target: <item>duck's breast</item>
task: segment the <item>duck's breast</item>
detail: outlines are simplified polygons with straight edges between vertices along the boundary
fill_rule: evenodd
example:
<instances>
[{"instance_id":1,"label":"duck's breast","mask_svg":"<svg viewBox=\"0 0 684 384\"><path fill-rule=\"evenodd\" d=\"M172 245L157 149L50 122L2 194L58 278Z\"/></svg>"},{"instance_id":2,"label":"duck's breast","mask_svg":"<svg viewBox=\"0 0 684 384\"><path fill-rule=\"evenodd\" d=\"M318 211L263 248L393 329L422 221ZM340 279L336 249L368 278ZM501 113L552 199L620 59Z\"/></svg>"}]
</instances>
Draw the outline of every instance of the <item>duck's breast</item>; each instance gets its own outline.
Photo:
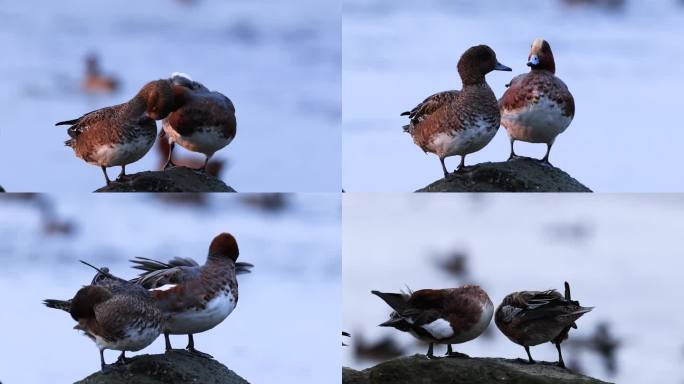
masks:
<instances>
[{"instance_id":1,"label":"duck's breast","mask_svg":"<svg viewBox=\"0 0 684 384\"><path fill-rule=\"evenodd\" d=\"M565 131L570 124L574 116L574 99L563 82L551 74L540 74L532 72L518 81L514 81L501 99L501 122L511 138L534 143L553 143L556 136Z\"/></svg>"}]
</instances>

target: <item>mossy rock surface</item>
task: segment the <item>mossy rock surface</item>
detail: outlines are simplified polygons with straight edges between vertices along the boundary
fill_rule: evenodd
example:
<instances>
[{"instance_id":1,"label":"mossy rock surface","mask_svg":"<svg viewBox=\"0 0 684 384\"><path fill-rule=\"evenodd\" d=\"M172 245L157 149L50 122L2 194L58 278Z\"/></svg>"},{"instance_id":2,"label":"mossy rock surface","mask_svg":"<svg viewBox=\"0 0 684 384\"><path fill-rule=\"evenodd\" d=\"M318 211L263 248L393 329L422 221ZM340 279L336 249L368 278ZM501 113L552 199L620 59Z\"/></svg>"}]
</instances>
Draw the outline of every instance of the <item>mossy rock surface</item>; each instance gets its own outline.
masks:
<instances>
[{"instance_id":1,"label":"mossy rock surface","mask_svg":"<svg viewBox=\"0 0 684 384\"><path fill-rule=\"evenodd\" d=\"M525 361L496 358L453 358L427 359L423 354L389 360L362 371L358 371L348 368L342 368L343 384L478 384L491 384L495 383L518 384L600 384L605 382L578 374L550 363L527 364Z\"/></svg>"},{"instance_id":2,"label":"mossy rock surface","mask_svg":"<svg viewBox=\"0 0 684 384\"><path fill-rule=\"evenodd\" d=\"M131 383L142 384L184 384L188 383L209 384L249 384L247 381L216 360L197 356L178 351L156 355L142 355L133 357L125 364L114 367L106 372L96 372L75 384L127 384Z\"/></svg>"},{"instance_id":3,"label":"mossy rock surface","mask_svg":"<svg viewBox=\"0 0 684 384\"><path fill-rule=\"evenodd\" d=\"M173 167L166 170L160 171L147 171L134 174L128 175L122 180L113 181L107 186L98 189L94 192L237 192L219 179L204 172L185 167Z\"/></svg>"},{"instance_id":4,"label":"mossy rock surface","mask_svg":"<svg viewBox=\"0 0 684 384\"><path fill-rule=\"evenodd\" d=\"M522 157L510 161L502 162L488 162L466 167L463 172L451 175L448 179L441 179L415 192L592 192L590 189L560 169L531 158Z\"/></svg>"}]
</instances>

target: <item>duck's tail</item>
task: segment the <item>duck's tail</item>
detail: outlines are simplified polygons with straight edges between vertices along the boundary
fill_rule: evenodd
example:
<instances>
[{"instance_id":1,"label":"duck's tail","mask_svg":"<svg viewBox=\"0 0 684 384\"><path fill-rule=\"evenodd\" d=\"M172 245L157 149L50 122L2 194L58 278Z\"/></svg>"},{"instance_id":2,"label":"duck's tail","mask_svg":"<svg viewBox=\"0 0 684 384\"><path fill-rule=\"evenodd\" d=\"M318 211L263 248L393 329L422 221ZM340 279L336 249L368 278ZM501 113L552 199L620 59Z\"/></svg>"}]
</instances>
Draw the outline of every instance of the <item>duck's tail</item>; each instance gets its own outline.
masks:
<instances>
[{"instance_id":1,"label":"duck's tail","mask_svg":"<svg viewBox=\"0 0 684 384\"><path fill-rule=\"evenodd\" d=\"M49 299L45 299L43 302L44 305L50 308L58 309L63 311L70 312L71 308L71 300L63 300Z\"/></svg>"},{"instance_id":2,"label":"duck's tail","mask_svg":"<svg viewBox=\"0 0 684 384\"><path fill-rule=\"evenodd\" d=\"M406 300L404 295L399 293L385 293L374 290L370 292L379 297L384 301L394 310L399 313L402 313L406 308Z\"/></svg>"},{"instance_id":3,"label":"duck's tail","mask_svg":"<svg viewBox=\"0 0 684 384\"><path fill-rule=\"evenodd\" d=\"M251 273L251 269L255 266L253 264L245 262L236 262L235 265L235 271L237 275L249 273Z\"/></svg>"}]
</instances>

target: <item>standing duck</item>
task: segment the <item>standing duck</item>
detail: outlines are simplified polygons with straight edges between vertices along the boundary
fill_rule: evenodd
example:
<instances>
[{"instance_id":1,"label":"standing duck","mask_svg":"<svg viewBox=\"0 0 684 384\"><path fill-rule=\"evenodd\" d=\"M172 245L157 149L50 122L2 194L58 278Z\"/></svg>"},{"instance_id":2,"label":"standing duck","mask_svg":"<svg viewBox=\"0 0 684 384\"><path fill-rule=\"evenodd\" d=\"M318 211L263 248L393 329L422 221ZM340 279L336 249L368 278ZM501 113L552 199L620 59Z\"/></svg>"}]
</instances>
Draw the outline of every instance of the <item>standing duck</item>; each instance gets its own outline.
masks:
<instances>
[{"instance_id":1,"label":"standing duck","mask_svg":"<svg viewBox=\"0 0 684 384\"><path fill-rule=\"evenodd\" d=\"M411 110L401 114L409 117L410 123L402 128L412 136L414 141L423 151L436 154L440 160L445 178L449 176L444 160L448 156L461 155L461 161L457 171L464 170L465 155L478 151L487 145L495 135L500 125L500 113L495 95L485 80L485 75L494 70L511 71L511 69L499 63L493 50L484 44L470 48L463 53L457 67L463 86L462 90L445 91L431 95Z\"/></svg>"},{"instance_id":2,"label":"standing duck","mask_svg":"<svg viewBox=\"0 0 684 384\"><path fill-rule=\"evenodd\" d=\"M81 331L95 342L99 350L102 371L107 371L111 367L105 363L103 351L107 349L122 351L116 364L126 364L125 351L138 351L148 346L159 336L163 328L163 315L149 292L140 286L119 278L110 274L106 268L100 269L95 268L99 271L90 284L80 289L72 299L68 300L45 299L44 303L47 307L63 310L70 313L73 319L79 323L73 328Z\"/></svg>"},{"instance_id":3,"label":"standing duck","mask_svg":"<svg viewBox=\"0 0 684 384\"><path fill-rule=\"evenodd\" d=\"M174 105L173 92L169 80L158 80L147 83L129 102L100 109L86 114L76 119L56 123L55 125L70 125L67 131L71 139L65 141L65 145L71 147L75 151L76 156L91 164L101 166L107 185L111 182L107 174L106 167L121 166L121 171L119 178L125 177L125 166L138 160L144 156L152 146L155 140L157 131L155 120L164 119L172 110Z\"/></svg>"},{"instance_id":4,"label":"standing duck","mask_svg":"<svg viewBox=\"0 0 684 384\"><path fill-rule=\"evenodd\" d=\"M238 300L238 284L236 275L249 272L253 264L236 262L239 254L237 242L231 234L223 233L215 237L210 245L206 263L202 267L192 259L182 258L174 258L168 263L140 257L132 260L136 268L144 271L133 282L148 289L166 316L164 333L167 352L172 350L169 335L188 335L187 351L194 354L211 358L211 355L195 350L193 335L211 329L223 321L236 307Z\"/></svg>"},{"instance_id":5,"label":"standing duck","mask_svg":"<svg viewBox=\"0 0 684 384\"><path fill-rule=\"evenodd\" d=\"M191 80L187 75L180 73L173 73L171 79L173 86L175 105L175 111L168 116L163 122L163 136L167 136L170 146L169 155L165 167L174 166L172 156L175 143L191 151L205 154L205 163L199 170L205 170L208 162L215 152L231 143L236 134L236 124L235 109L230 99L218 92L209 90L201 83Z\"/></svg>"},{"instance_id":6,"label":"standing duck","mask_svg":"<svg viewBox=\"0 0 684 384\"><path fill-rule=\"evenodd\" d=\"M530 353L529 347L547 342L551 342L556 346L559 357L558 366L565 367L560 346L561 342L568 338L570 328L577 328L575 321L584 314L591 311L594 307L581 307L578 301L571 300L569 283L565 282L565 296L555 290L541 291L525 291L515 292L506 296L495 312L495 322L497 326L505 336L515 343L524 347L530 363L535 363Z\"/></svg>"},{"instance_id":7,"label":"standing duck","mask_svg":"<svg viewBox=\"0 0 684 384\"><path fill-rule=\"evenodd\" d=\"M425 289L406 293L385 293L377 291L371 292L383 300L394 310L389 319L379 326L393 327L401 331L409 333L420 340L429 343L427 358L434 358L433 347L434 343L447 344L447 356L464 357L465 355L453 352L451 344L463 343L474 339L484 332L491 321L494 311L493 304L485 291L478 286L466 285L458 288L446 289Z\"/></svg>"},{"instance_id":8,"label":"standing duck","mask_svg":"<svg viewBox=\"0 0 684 384\"><path fill-rule=\"evenodd\" d=\"M544 143L548 146L545 156L540 160L544 163L549 164L549 154L556 137L567 129L573 119L575 112L574 98L563 81L555 76L555 61L549 43L539 37L533 42L527 64L532 69L528 73L515 77L510 83L506 91L500 100L501 122L507 131L510 139L511 152L508 160L518 157L514 151L514 140L519 140L532 143Z\"/></svg>"}]
</instances>

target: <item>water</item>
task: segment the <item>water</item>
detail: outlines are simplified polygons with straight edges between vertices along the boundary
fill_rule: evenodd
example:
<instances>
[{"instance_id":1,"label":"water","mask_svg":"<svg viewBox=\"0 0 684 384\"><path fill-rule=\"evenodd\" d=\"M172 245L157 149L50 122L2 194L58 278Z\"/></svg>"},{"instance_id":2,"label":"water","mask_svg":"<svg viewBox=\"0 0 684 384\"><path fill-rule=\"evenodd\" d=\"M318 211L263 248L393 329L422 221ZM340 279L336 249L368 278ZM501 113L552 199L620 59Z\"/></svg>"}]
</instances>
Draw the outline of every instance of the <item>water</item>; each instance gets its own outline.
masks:
<instances>
[{"instance_id":1,"label":"water","mask_svg":"<svg viewBox=\"0 0 684 384\"><path fill-rule=\"evenodd\" d=\"M231 98L237 109L238 131L234 142L216 154L216 158L229 162L222 178L237 190L243 192L336 192L340 190L340 3L336 0L301 0L294 4L272 0L196 1L187 4L174 0L126 1L95 3L84 0L56 2L32 0L5 4L0 12L0 43L4 50L0 68L4 78L0 99L4 107L0 123L0 182L8 191L87 192L103 186L101 170L76 158L63 143L66 138L66 127L54 127L55 122L75 118L94 109L127 101L148 81L168 76L175 71L185 72L211 89L219 90ZM84 58L88 52L98 52L104 72L116 74L124 84L121 91L112 95L86 96L79 90ZM159 156L151 150L145 157L127 168L129 173L158 168ZM176 155L192 156L190 152L180 149ZM118 174L119 168L110 170L112 178Z\"/></svg>"},{"instance_id":2,"label":"water","mask_svg":"<svg viewBox=\"0 0 684 384\"><path fill-rule=\"evenodd\" d=\"M618 383L681 382L684 377L681 352L684 345L684 331L681 325L681 278L680 235L683 229L684 199L678 196L599 195L587 197L576 195L423 195L410 197L398 195L345 194L343 200L343 328L352 334L351 347L343 349L342 364L363 369L376 363L357 359L353 355L354 335L373 340L392 335L409 354L426 352L427 347L416 345L411 335L376 326L386 320L390 310L371 290L396 292L408 286L413 289L454 287L469 282L481 284L497 307L505 295L518 290L562 289L566 279L571 285L573 298L596 309L577 320L578 329L570 331L570 341L563 346L566 363L581 366L586 373L597 378ZM611 325L611 330L623 344L617 353L618 374L611 377L596 354L574 350L569 343L592 335L598 323L606 321ZM525 358L524 349L508 340L491 322L489 336L455 346L455 350L472 356ZM438 267L437 260L452 249L467 253L468 279L455 278ZM557 352L551 343L530 348L536 360L557 361ZM438 346L435 353L443 354L445 346Z\"/></svg>"},{"instance_id":3,"label":"water","mask_svg":"<svg viewBox=\"0 0 684 384\"><path fill-rule=\"evenodd\" d=\"M238 196L210 196L205 206L170 204L150 195L138 196L108 196L92 199L42 197L54 208L45 210L74 225L72 235L49 235L44 232L44 223L34 201L0 198L0 295L6 308L0 317L4 346L0 355L0 379L4 383L74 382L99 369L99 357L94 343L71 328L76 324L67 313L46 308L40 302L46 298L69 298L93 277L93 271L79 263L79 259L110 268L113 273L129 278L135 275L127 260L136 256L143 256L164 260L177 256L190 257L204 263L209 242L218 233L229 230L239 240L240 260L254 263L253 273L239 276L239 302L234 312L214 329L195 336L196 348L210 354L250 382L318 383L339 382L340 276L340 205L338 197L321 195L290 196L291 205L280 213L269 213L244 205ZM165 347L162 336L145 349L129 355L162 353ZM177 348L186 346L187 337L171 336L172 345ZM118 354L109 350L105 355L106 362L113 362Z\"/></svg>"},{"instance_id":4,"label":"water","mask_svg":"<svg viewBox=\"0 0 684 384\"><path fill-rule=\"evenodd\" d=\"M628 1L623 11L609 11L603 8L581 7L568 8L558 1L423 1L371 1L347 0L344 9L343 47L343 186L346 191L414 191L443 176L439 162L433 154L426 156L400 128L408 121L398 114L412 108L433 92L462 88L455 66L461 54L470 46L486 43L494 49L500 62L513 68L513 72L492 72L486 79L499 98L512 76L529 71L525 65L531 42L539 36L550 42L557 63L557 74L569 87L576 101L576 116L567 131L559 136L551 153L551 162L594 190L604 192L681 191L684 187L684 180L680 176L678 143L684 139L684 132L679 128L680 90L684 84L677 67L684 57L684 6L675 0ZM503 127L486 148L467 157L466 164L506 160L509 154L508 138ZM518 143L515 148L518 154L541 158L546 148L543 144ZM458 157L447 159L448 169L458 166Z\"/></svg>"}]
</instances>

